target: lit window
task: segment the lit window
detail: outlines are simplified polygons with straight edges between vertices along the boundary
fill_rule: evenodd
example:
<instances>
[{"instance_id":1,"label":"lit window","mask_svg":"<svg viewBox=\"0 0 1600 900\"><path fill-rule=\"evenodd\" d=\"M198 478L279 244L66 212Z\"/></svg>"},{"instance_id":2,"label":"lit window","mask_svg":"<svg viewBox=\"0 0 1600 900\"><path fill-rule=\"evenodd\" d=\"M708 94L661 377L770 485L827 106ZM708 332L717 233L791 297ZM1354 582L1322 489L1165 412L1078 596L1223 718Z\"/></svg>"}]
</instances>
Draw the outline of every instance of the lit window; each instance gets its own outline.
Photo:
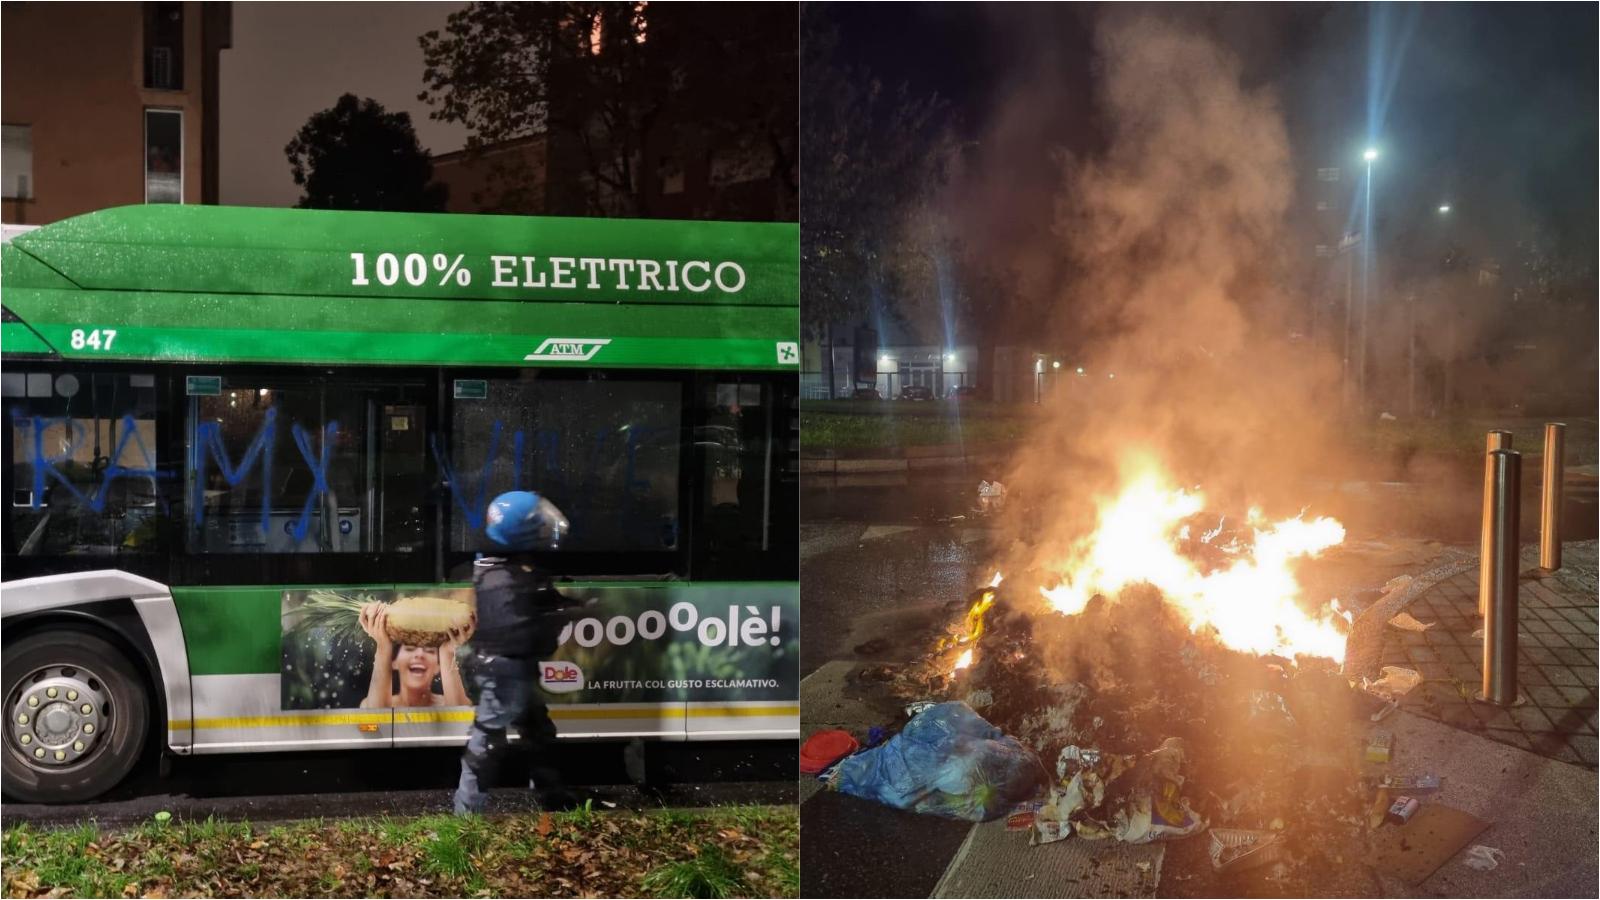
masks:
<instances>
[{"instance_id":1,"label":"lit window","mask_svg":"<svg viewBox=\"0 0 1600 900\"><path fill-rule=\"evenodd\" d=\"M182 112L177 110L145 109L145 202L150 203L183 203L183 127Z\"/></svg>"}]
</instances>

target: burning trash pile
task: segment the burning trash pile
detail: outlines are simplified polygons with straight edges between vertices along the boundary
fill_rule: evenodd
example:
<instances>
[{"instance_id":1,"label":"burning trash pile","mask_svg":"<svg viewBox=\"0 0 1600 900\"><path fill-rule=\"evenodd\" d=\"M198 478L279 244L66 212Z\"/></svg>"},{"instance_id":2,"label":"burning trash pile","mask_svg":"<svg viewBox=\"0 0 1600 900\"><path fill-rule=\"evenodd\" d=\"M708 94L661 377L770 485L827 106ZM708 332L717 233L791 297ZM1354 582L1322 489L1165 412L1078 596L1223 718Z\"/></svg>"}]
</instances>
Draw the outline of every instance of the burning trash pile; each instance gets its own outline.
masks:
<instances>
[{"instance_id":1,"label":"burning trash pile","mask_svg":"<svg viewBox=\"0 0 1600 900\"><path fill-rule=\"evenodd\" d=\"M884 674L890 691L911 705L905 732L918 732L930 712L959 707L961 720L1032 751L1036 768L1014 764L995 777L926 785L928 791L979 791L989 799L1027 795L1011 809L1007 824L1041 846L1068 838L1136 843L1184 838L1212 829L1211 855L1218 870L1273 862L1277 877L1317 878L1317 871L1360 855L1372 797L1363 787L1365 744L1374 713L1386 713L1383 692L1364 690L1339 671L1352 615L1333 601L1314 609L1296 579L1296 563L1343 541L1343 526L1327 518L1269 521L1256 509L1233 520L1206 512L1203 494L1170 488L1149 477L1136 480L1099 511L1095 530L1049 564L991 582L952 606L949 626L920 661ZM863 756L895 754L898 736L840 764L847 774L833 786L866 797ZM944 798L941 813L980 820L996 817L996 802L956 803ZM949 745L944 761L970 748Z\"/></svg>"}]
</instances>

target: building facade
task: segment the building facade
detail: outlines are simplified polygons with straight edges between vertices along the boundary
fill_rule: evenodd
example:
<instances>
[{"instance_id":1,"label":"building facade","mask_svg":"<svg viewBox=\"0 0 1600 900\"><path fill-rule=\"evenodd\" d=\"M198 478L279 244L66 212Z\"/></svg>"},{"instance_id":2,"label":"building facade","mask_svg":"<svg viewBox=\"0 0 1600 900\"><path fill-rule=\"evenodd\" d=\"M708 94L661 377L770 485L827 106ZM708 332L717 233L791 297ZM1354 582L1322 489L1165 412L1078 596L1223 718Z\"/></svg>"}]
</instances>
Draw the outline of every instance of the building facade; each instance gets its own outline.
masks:
<instances>
[{"instance_id":1,"label":"building facade","mask_svg":"<svg viewBox=\"0 0 1600 900\"><path fill-rule=\"evenodd\" d=\"M216 203L218 196L218 109L219 53L231 43L231 4L190 2L154 3L23 3L0 6L0 118L3 122L3 158L0 162L0 221L21 224L44 224L101 208L142 203Z\"/></svg>"}]
</instances>

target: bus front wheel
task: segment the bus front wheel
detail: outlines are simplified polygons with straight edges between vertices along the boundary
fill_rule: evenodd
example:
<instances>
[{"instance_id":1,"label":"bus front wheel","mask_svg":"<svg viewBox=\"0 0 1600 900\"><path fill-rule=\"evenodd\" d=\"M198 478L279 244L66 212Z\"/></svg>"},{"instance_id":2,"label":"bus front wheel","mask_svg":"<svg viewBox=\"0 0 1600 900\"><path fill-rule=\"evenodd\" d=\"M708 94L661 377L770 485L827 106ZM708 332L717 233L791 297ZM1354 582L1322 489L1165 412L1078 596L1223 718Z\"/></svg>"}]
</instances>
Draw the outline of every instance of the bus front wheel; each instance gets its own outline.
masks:
<instances>
[{"instance_id":1,"label":"bus front wheel","mask_svg":"<svg viewBox=\"0 0 1600 900\"><path fill-rule=\"evenodd\" d=\"M87 632L62 630L33 634L4 649L3 670L5 725L3 764L6 794L26 802L74 802L94 798L118 784L137 764L147 735L150 704L140 674L122 651L108 641Z\"/></svg>"}]
</instances>

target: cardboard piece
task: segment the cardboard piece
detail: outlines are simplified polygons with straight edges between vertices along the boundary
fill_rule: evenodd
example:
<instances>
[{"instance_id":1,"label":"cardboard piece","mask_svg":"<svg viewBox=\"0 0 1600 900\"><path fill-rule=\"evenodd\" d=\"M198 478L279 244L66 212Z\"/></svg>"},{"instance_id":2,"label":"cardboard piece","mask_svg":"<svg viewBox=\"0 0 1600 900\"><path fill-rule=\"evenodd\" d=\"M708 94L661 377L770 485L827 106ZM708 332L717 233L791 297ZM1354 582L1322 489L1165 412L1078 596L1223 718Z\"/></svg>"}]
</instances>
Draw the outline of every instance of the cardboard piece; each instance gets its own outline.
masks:
<instances>
[{"instance_id":1,"label":"cardboard piece","mask_svg":"<svg viewBox=\"0 0 1600 900\"><path fill-rule=\"evenodd\" d=\"M1459 809L1436 804L1425 804L1405 825L1382 828L1375 836L1375 845L1370 861L1374 867L1415 887L1419 885L1470 843L1491 824Z\"/></svg>"}]
</instances>

